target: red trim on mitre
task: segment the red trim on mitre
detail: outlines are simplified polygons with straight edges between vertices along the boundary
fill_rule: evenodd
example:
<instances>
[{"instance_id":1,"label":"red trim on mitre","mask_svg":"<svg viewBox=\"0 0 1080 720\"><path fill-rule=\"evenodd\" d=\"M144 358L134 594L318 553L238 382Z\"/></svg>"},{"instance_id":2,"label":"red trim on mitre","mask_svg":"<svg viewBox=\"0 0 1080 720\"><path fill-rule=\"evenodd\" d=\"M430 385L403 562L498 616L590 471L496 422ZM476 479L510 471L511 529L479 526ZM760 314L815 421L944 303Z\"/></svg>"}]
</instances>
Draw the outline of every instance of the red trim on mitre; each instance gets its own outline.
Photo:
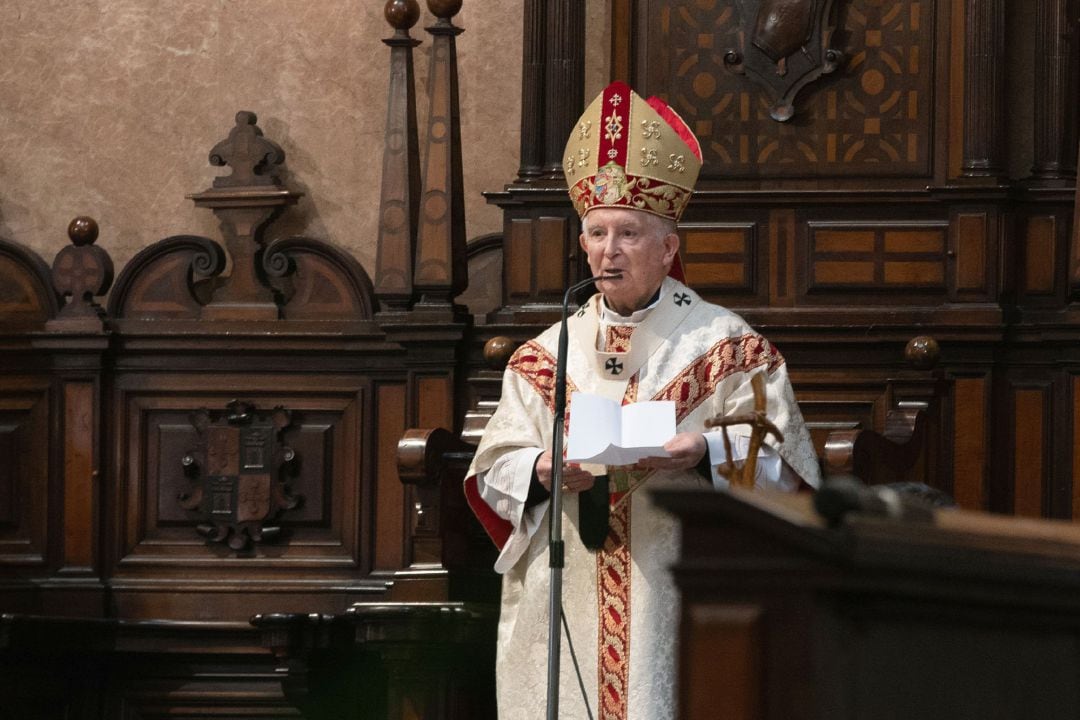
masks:
<instances>
[{"instance_id":1,"label":"red trim on mitre","mask_svg":"<svg viewBox=\"0 0 1080 720\"><path fill-rule=\"evenodd\" d=\"M650 96L645 102L657 112L677 134L695 155L699 162L703 162L703 154L698 140L685 121L663 100L655 96Z\"/></svg>"},{"instance_id":2,"label":"red trim on mitre","mask_svg":"<svg viewBox=\"0 0 1080 720\"><path fill-rule=\"evenodd\" d=\"M479 493L477 477L473 475L466 478L464 482L464 492L468 505L498 549L501 551L508 541L513 531L513 527L511 523L498 515L481 497Z\"/></svg>"}]
</instances>

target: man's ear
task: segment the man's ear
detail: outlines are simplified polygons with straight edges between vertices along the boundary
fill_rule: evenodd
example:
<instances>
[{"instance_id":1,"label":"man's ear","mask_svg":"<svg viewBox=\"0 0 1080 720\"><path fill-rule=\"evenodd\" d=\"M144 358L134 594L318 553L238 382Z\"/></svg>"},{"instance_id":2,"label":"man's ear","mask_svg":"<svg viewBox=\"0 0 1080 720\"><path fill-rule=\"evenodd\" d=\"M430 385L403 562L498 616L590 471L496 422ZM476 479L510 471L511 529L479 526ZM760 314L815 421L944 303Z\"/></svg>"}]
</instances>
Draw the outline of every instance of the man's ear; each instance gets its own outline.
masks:
<instances>
[{"instance_id":1,"label":"man's ear","mask_svg":"<svg viewBox=\"0 0 1080 720\"><path fill-rule=\"evenodd\" d=\"M663 242L665 250L664 260L666 264L670 265L676 259L680 245L680 238L678 234L673 232L668 234L663 238Z\"/></svg>"},{"instance_id":2,"label":"man's ear","mask_svg":"<svg viewBox=\"0 0 1080 720\"><path fill-rule=\"evenodd\" d=\"M580 232L579 235L579 244L581 248L587 255L588 249L586 242L586 238L584 232Z\"/></svg>"}]
</instances>

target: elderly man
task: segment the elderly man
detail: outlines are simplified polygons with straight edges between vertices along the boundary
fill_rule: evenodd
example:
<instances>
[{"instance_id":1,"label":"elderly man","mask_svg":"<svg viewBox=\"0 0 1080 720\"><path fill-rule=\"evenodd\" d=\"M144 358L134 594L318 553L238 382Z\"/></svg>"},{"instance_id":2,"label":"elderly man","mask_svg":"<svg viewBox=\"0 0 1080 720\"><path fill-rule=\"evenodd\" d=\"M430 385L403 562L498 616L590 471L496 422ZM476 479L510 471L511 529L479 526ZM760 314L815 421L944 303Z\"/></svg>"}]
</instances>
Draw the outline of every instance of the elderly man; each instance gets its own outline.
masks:
<instances>
[{"instance_id":1,"label":"elderly man","mask_svg":"<svg viewBox=\"0 0 1080 720\"><path fill-rule=\"evenodd\" d=\"M596 475L573 463L563 464L566 549L563 603L572 641L581 662L586 696L597 718L646 720L675 717L675 649L679 602L668 568L677 556L679 529L670 517L653 507L645 487L725 487L714 467L728 459L718 433L705 433L706 419L752 411L751 376L762 373L766 380L769 418L783 431L784 442L763 448L757 466L756 484L790 490L819 483L816 455L794 399L782 355L735 314L705 301L669 273L678 266L679 239L675 224L690 196L702 160L699 144L683 121L659 99L642 100L622 83L613 83L586 110L567 145L566 173L572 199L583 221L580 242L593 274L620 277L598 281L598 291L569 321L567 387L631 403L641 400L674 400L678 432L664 447L669 456L646 458L633 466L610 467ZM501 551L494 569L504 574L498 645L498 703L502 720L542 718L545 710L549 574L545 525L554 459L551 454L558 326L518 348L505 371L500 405L489 422L465 484L469 503ZM570 663L563 662L560 682L561 718L586 718L585 705ZM744 458L748 443L735 438L732 460Z\"/></svg>"}]
</instances>

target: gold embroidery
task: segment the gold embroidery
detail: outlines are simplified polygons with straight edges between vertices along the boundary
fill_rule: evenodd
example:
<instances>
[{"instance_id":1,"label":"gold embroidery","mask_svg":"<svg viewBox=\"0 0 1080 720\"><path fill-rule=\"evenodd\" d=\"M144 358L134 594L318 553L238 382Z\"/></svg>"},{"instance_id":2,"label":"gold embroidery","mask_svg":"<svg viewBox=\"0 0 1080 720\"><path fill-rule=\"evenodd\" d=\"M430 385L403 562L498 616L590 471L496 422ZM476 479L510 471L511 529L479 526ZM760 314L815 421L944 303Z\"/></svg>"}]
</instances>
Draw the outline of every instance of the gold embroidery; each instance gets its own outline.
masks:
<instances>
[{"instance_id":1,"label":"gold embroidery","mask_svg":"<svg viewBox=\"0 0 1080 720\"><path fill-rule=\"evenodd\" d=\"M616 140L622 137L623 123L622 117L613 111L605 120L605 138L612 143Z\"/></svg>"},{"instance_id":2,"label":"gold embroidery","mask_svg":"<svg viewBox=\"0 0 1080 720\"><path fill-rule=\"evenodd\" d=\"M641 150L641 165L645 167L658 165L659 162L656 149L647 149L643 147Z\"/></svg>"},{"instance_id":3,"label":"gold embroidery","mask_svg":"<svg viewBox=\"0 0 1080 720\"><path fill-rule=\"evenodd\" d=\"M614 353L622 353L629 352L631 337L636 327L635 325L612 325L606 327L605 348L605 352Z\"/></svg>"},{"instance_id":4,"label":"gold embroidery","mask_svg":"<svg viewBox=\"0 0 1080 720\"><path fill-rule=\"evenodd\" d=\"M642 120L641 122L643 138L647 139L654 138L660 141L661 137L660 129L662 127L660 122L656 120Z\"/></svg>"},{"instance_id":5,"label":"gold embroidery","mask_svg":"<svg viewBox=\"0 0 1080 720\"><path fill-rule=\"evenodd\" d=\"M627 720L627 694L629 673L631 605L631 553L630 506L627 502L620 508L613 508L609 518L609 533L604 546L597 554L598 624L598 685L600 696L598 704L598 718L605 720Z\"/></svg>"},{"instance_id":6,"label":"gold embroidery","mask_svg":"<svg viewBox=\"0 0 1080 720\"><path fill-rule=\"evenodd\" d=\"M754 334L748 334L737 338L725 338L717 343L683 370L652 398L656 400L672 400L676 402L677 423L694 410L704 400L715 392L716 388L724 379L737 372L745 372L766 364L770 373L785 362L783 358L764 337Z\"/></svg>"},{"instance_id":7,"label":"gold embroidery","mask_svg":"<svg viewBox=\"0 0 1080 720\"><path fill-rule=\"evenodd\" d=\"M605 165L594 177L583 177L568 191L579 216L596 204L610 205L617 204L632 207L668 217L681 212L691 197L690 191L677 186L644 177L626 176L616 164Z\"/></svg>"},{"instance_id":8,"label":"gold embroidery","mask_svg":"<svg viewBox=\"0 0 1080 720\"><path fill-rule=\"evenodd\" d=\"M685 163L683 154L677 155L673 153L669 157L670 162L667 168L669 170L681 173L685 172Z\"/></svg>"}]
</instances>

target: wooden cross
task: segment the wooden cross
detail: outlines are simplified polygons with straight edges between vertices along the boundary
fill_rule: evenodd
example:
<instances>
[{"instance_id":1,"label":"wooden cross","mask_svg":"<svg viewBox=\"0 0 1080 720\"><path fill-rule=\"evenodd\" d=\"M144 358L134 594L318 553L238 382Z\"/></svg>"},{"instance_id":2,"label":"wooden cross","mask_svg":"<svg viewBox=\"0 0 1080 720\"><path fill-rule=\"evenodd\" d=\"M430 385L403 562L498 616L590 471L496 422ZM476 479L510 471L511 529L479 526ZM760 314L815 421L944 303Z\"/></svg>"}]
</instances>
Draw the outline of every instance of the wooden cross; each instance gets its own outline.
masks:
<instances>
[{"instance_id":1,"label":"wooden cross","mask_svg":"<svg viewBox=\"0 0 1080 720\"><path fill-rule=\"evenodd\" d=\"M718 471L727 478L731 485L739 487L752 488L754 484L758 451L766 435L771 434L779 442L783 442L783 434L766 416L766 394L764 373L757 373L751 377L755 408L753 412L727 417L717 416L706 421L706 428L720 427L728 460L718 466ZM751 428L748 456L740 469L731 460L732 454L728 426L749 424Z\"/></svg>"}]
</instances>

